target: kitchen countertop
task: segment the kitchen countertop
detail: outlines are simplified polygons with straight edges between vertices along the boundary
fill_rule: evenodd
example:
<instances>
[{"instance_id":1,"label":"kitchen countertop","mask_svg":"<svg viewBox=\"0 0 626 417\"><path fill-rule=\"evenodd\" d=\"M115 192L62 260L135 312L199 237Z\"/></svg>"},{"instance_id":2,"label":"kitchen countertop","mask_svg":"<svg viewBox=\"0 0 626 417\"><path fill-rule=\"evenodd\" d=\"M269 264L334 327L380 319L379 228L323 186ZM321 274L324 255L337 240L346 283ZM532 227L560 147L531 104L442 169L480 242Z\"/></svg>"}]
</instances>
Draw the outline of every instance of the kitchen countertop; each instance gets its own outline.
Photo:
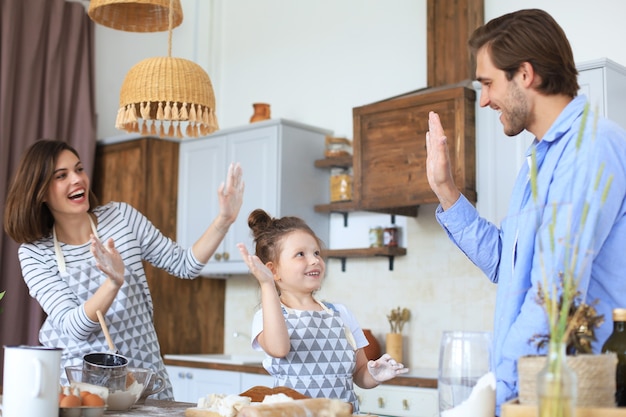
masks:
<instances>
[{"instance_id":1,"label":"kitchen countertop","mask_svg":"<svg viewBox=\"0 0 626 417\"><path fill-rule=\"evenodd\" d=\"M180 355L168 354L163 356L165 365L220 370L267 375L267 372L260 363L235 363L213 362L207 359L208 355ZM431 368L411 368L409 372L386 382L382 385L388 385L412 387L427 388L437 388L437 369Z\"/></svg>"},{"instance_id":2,"label":"kitchen countertop","mask_svg":"<svg viewBox=\"0 0 626 417\"><path fill-rule=\"evenodd\" d=\"M149 397L143 405L135 405L131 410L123 411L106 411L104 415L106 417L124 417L128 416L145 417L185 417L185 411L187 408L196 407L197 404L193 403L177 402L173 401L157 400L149 399ZM0 394L0 405L2 402L2 397ZM0 407L0 417L2 417L2 411Z\"/></svg>"},{"instance_id":3,"label":"kitchen countertop","mask_svg":"<svg viewBox=\"0 0 626 417\"><path fill-rule=\"evenodd\" d=\"M105 417L124 417L129 416L144 417L184 417L186 408L196 407L196 404L180 402L160 400L147 399L144 405L135 405L131 410L125 411L108 411L105 413Z\"/></svg>"}]
</instances>

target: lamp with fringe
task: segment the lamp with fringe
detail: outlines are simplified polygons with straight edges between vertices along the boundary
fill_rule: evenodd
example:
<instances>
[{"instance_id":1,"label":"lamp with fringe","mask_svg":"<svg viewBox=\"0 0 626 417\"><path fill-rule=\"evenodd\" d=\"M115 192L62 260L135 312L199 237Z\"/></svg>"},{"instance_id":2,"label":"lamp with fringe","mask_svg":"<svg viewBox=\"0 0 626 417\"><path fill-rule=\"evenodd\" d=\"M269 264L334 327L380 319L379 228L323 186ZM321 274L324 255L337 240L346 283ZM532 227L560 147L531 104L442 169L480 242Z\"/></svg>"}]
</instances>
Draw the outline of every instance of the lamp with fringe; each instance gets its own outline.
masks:
<instances>
[{"instance_id":1,"label":"lamp with fringe","mask_svg":"<svg viewBox=\"0 0 626 417\"><path fill-rule=\"evenodd\" d=\"M191 61L179 58L168 57L147 58L130 69L122 85L120 93L120 105L116 121L116 128L132 133L139 133L143 135L154 135L183 138L181 123L186 122L185 135L189 137L204 136L219 129L215 109L215 98L210 78L200 66Z\"/></svg>"},{"instance_id":2,"label":"lamp with fringe","mask_svg":"<svg viewBox=\"0 0 626 417\"><path fill-rule=\"evenodd\" d=\"M119 30L134 32L155 32L168 30L170 10L173 18L172 27L177 27L182 23L183 17L182 7L179 0L172 1L168 0L91 0L89 4L88 13L89 17L95 22L104 26Z\"/></svg>"},{"instance_id":3,"label":"lamp with fringe","mask_svg":"<svg viewBox=\"0 0 626 417\"><path fill-rule=\"evenodd\" d=\"M130 69L125 78L120 91L120 105L116 120L116 128L131 133L139 133L143 135L154 135L183 138L181 124L186 124L185 135L189 137L205 136L219 129L215 109L215 96L209 76L200 66L189 60L171 57L172 17L173 13L170 13L170 22L167 57L148 58L140 62Z\"/></svg>"}]
</instances>

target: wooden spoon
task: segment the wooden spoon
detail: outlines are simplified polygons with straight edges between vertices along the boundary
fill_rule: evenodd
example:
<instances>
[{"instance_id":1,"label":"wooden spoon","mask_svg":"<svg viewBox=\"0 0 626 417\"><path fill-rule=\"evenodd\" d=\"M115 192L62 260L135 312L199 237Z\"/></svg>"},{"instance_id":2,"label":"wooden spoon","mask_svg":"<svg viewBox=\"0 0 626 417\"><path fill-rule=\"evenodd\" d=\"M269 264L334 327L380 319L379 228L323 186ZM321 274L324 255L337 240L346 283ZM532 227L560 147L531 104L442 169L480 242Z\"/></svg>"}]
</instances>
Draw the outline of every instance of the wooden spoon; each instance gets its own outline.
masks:
<instances>
[{"instance_id":1,"label":"wooden spoon","mask_svg":"<svg viewBox=\"0 0 626 417\"><path fill-rule=\"evenodd\" d=\"M109 347L109 350L114 353L118 354L119 352L116 348L112 341L110 334L102 313L100 310L97 310L96 313L104 334Z\"/></svg>"}]
</instances>

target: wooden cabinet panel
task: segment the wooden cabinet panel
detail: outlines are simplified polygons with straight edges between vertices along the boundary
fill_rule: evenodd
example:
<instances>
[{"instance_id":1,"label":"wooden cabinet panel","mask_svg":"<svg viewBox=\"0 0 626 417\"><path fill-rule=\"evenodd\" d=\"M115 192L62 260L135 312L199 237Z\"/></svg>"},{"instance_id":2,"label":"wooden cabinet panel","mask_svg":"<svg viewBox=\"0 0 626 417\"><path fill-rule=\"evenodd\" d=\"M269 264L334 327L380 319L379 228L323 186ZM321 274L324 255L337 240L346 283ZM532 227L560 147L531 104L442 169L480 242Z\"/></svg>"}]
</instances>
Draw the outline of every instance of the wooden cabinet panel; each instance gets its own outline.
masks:
<instances>
[{"instance_id":1,"label":"wooden cabinet panel","mask_svg":"<svg viewBox=\"0 0 626 417\"><path fill-rule=\"evenodd\" d=\"M92 188L102 205L110 201L125 201L137 209L145 213L147 188L143 182L147 160L142 156L146 153L147 139L121 143L111 146L98 146L97 150Z\"/></svg>"},{"instance_id":2,"label":"wooden cabinet panel","mask_svg":"<svg viewBox=\"0 0 626 417\"><path fill-rule=\"evenodd\" d=\"M475 179L475 132L474 113L475 91L463 84L420 91L353 109L354 123L354 197L360 210L403 215L416 215L419 204L434 203L438 201L428 183L426 175L426 155L425 136L428 129L428 112L432 110L439 114L448 138L454 178L462 193L471 201L476 202Z\"/></svg>"},{"instance_id":3,"label":"wooden cabinet panel","mask_svg":"<svg viewBox=\"0 0 626 417\"><path fill-rule=\"evenodd\" d=\"M113 144L100 144L97 149L93 183L93 189L102 204L112 201L126 201L140 211L165 235L176 240L177 199L179 152L180 142L154 138L141 138ZM184 280L172 276L144 261L146 273L154 304L154 321L162 353L219 353L223 352L224 326L225 285L223 281L202 279Z\"/></svg>"},{"instance_id":4,"label":"wooden cabinet panel","mask_svg":"<svg viewBox=\"0 0 626 417\"><path fill-rule=\"evenodd\" d=\"M435 87L454 84L466 80L475 79L474 70L475 64L467 45L469 39L473 31L484 23L484 0L428 0L427 5L428 14L427 31L427 63L428 87Z\"/></svg>"}]
</instances>

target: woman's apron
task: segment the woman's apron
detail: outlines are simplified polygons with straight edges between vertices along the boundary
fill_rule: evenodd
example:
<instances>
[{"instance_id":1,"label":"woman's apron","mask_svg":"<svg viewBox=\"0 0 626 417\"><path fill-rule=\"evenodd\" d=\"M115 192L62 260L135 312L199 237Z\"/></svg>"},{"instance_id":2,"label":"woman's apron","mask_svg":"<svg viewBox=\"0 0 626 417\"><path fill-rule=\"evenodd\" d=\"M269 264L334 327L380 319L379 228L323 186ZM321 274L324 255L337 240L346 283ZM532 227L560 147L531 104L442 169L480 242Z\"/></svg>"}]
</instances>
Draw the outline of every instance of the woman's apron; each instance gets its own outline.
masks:
<instances>
[{"instance_id":1,"label":"woman's apron","mask_svg":"<svg viewBox=\"0 0 626 417\"><path fill-rule=\"evenodd\" d=\"M114 343L119 352L128 358L130 367L150 368L166 379L166 389L156 396L160 399L173 399L173 391L160 354L160 349L153 323L153 315L144 290L144 284L138 276L125 267L125 284L120 289L111 306L105 315L109 332ZM64 348L61 363L61 383L68 386L68 381L64 370L67 365L82 365L82 359L85 354L96 352L105 352L110 349L102 332L94 332L85 340L80 341L61 334L60 330L46 319L40 331L40 342L44 345ZM60 277L65 280L76 297L76 302L80 304L91 298L107 278L96 265L95 260L86 261L77 266L73 266L69 273L66 268L65 260L53 226L53 240ZM96 226L89 215L93 235L98 238Z\"/></svg>"},{"instance_id":2,"label":"woman's apron","mask_svg":"<svg viewBox=\"0 0 626 417\"><path fill-rule=\"evenodd\" d=\"M324 311L305 311L295 310L282 306L290 339L291 347L290 352L283 358L273 358L268 372L274 376L275 386L286 386L312 398L334 398L343 400L352 404L354 413L358 412L358 403L353 386L353 374L356 364L356 351L353 337L350 331L345 329L344 323L339 314L321 303Z\"/></svg>"}]
</instances>

